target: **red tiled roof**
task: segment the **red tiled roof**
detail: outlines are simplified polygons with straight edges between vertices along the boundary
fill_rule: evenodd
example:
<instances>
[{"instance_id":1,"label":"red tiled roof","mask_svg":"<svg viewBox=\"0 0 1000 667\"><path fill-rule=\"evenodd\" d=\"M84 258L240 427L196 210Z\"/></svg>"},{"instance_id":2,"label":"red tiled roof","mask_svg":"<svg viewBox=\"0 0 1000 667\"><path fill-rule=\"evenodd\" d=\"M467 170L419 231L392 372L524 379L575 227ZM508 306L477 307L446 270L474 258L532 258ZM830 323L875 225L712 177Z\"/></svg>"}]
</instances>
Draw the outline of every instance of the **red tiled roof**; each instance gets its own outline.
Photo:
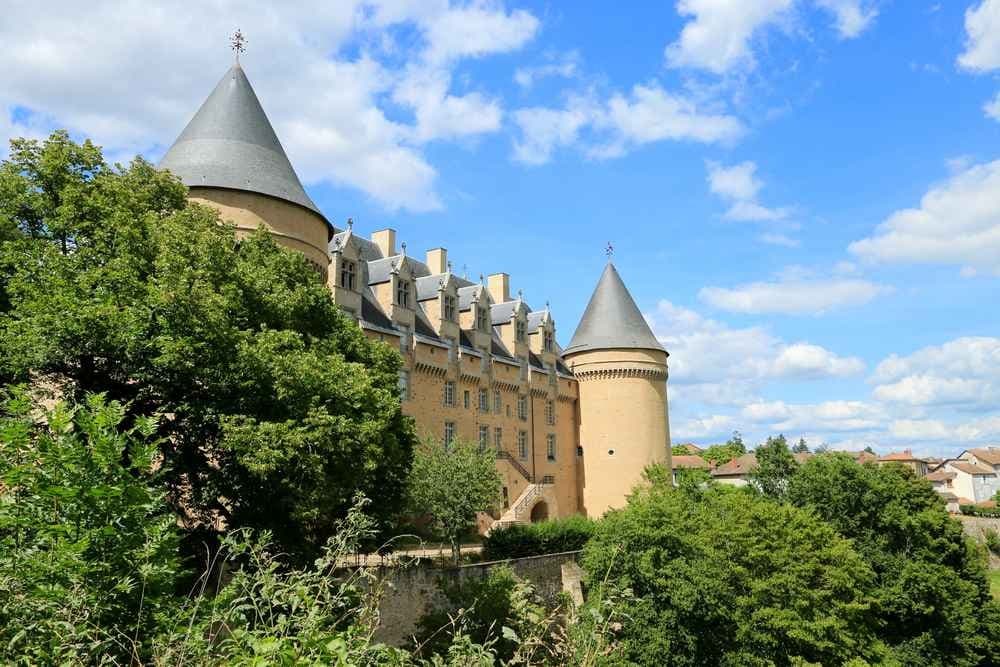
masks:
<instances>
[{"instance_id":1,"label":"red tiled roof","mask_svg":"<svg viewBox=\"0 0 1000 667\"><path fill-rule=\"evenodd\" d=\"M900 462L921 461L923 460L917 457L912 454L912 450L907 449L902 452L893 452L887 455L880 457L879 461L895 461Z\"/></svg>"},{"instance_id":2,"label":"red tiled roof","mask_svg":"<svg viewBox=\"0 0 1000 667\"><path fill-rule=\"evenodd\" d=\"M707 469L710 467L707 461L698 456L690 455L675 455L671 457L672 469Z\"/></svg>"},{"instance_id":3,"label":"red tiled roof","mask_svg":"<svg viewBox=\"0 0 1000 667\"><path fill-rule=\"evenodd\" d=\"M756 457L752 452L741 456L725 464L718 466L712 471L712 475L717 477L726 476L739 476L747 474L757 467Z\"/></svg>"}]
</instances>

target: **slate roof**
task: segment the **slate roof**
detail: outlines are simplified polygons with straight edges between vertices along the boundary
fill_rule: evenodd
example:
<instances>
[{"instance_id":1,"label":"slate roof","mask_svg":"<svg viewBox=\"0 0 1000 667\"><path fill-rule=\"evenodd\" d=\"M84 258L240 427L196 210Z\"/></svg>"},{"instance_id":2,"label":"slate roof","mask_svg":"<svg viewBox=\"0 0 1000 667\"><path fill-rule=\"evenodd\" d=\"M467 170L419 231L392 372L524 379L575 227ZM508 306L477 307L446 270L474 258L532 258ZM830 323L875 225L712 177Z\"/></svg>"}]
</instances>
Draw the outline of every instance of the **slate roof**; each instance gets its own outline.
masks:
<instances>
[{"instance_id":1,"label":"slate roof","mask_svg":"<svg viewBox=\"0 0 1000 667\"><path fill-rule=\"evenodd\" d=\"M613 264L609 261L593 293L578 327L570 343L564 351L567 355L588 350L611 349L647 349L664 351L646 322Z\"/></svg>"},{"instance_id":2,"label":"slate roof","mask_svg":"<svg viewBox=\"0 0 1000 667\"><path fill-rule=\"evenodd\" d=\"M542 325L545 316L548 311L542 310L544 311L533 311L528 313L527 318L527 331L529 334L535 332Z\"/></svg>"},{"instance_id":3,"label":"slate roof","mask_svg":"<svg viewBox=\"0 0 1000 667\"><path fill-rule=\"evenodd\" d=\"M226 73L157 166L175 173L187 187L215 187L246 191L273 197L299 205L312 211L329 223L305 191L274 131L249 81L240 65L236 64Z\"/></svg>"}]
</instances>

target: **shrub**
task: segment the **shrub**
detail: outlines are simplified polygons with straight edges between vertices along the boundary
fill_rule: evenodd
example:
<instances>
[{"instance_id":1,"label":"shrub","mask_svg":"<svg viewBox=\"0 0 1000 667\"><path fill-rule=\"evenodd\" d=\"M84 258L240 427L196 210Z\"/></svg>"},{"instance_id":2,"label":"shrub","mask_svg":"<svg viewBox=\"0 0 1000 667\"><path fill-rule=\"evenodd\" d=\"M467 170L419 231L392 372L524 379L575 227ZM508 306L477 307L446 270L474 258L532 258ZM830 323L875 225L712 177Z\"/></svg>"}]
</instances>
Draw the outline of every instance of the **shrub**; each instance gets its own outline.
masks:
<instances>
[{"instance_id":1,"label":"shrub","mask_svg":"<svg viewBox=\"0 0 1000 667\"><path fill-rule=\"evenodd\" d=\"M595 532L596 522L583 516L573 516L568 518L549 520L531 524L517 524L491 532L484 542L483 556L487 560L499 560L546 554L580 550Z\"/></svg>"},{"instance_id":2,"label":"shrub","mask_svg":"<svg viewBox=\"0 0 1000 667\"><path fill-rule=\"evenodd\" d=\"M992 529L984 529L983 534L985 543L988 550L995 555L1000 556L1000 533Z\"/></svg>"},{"instance_id":3,"label":"shrub","mask_svg":"<svg viewBox=\"0 0 1000 667\"><path fill-rule=\"evenodd\" d=\"M963 515L988 518L1000 518L1000 508L991 508L968 504L960 505L960 510Z\"/></svg>"}]
</instances>

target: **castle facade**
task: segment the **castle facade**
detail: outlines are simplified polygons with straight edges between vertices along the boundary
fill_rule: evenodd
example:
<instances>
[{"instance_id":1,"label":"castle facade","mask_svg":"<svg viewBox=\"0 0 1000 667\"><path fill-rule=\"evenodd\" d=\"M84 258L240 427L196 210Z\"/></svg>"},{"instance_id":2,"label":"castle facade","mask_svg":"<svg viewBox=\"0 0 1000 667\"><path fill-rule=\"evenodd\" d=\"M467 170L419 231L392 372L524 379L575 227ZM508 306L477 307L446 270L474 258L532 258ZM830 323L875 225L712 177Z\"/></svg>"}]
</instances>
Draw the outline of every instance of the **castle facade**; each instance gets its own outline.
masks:
<instances>
[{"instance_id":1,"label":"castle facade","mask_svg":"<svg viewBox=\"0 0 1000 667\"><path fill-rule=\"evenodd\" d=\"M419 435L447 443L460 439L493 450L504 484L501 516L483 519L480 528L580 513L598 517L609 508L621 506L649 463L670 463L670 441L667 414L667 354L651 332L613 264L609 260L569 346L560 348L550 307L532 308L521 291L512 295L509 275L497 272L475 282L454 273L445 248L429 249L421 259L409 255L393 229L376 230L365 239L348 222L343 229L333 226L305 192L242 68L237 64L227 72L158 165L174 173L189 187L190 199L213 207L243 235L264 226L280 244L302 253L325 279L336 303L357 322L366 335L397 348L403 360L399 388L403 412L413 418Z\"/></svg>"}]
</instances>

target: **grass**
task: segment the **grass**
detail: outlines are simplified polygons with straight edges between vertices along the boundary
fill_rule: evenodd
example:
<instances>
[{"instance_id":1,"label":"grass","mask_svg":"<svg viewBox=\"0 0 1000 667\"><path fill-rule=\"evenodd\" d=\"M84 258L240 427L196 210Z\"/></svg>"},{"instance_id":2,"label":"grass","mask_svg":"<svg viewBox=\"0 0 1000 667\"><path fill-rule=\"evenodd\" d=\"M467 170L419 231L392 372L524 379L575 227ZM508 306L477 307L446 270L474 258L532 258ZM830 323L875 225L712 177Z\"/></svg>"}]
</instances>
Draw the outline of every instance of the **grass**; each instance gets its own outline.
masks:
<instances>
[{"instance_id":1,"label":"grass","mask_svg":"<svg viewBox=\"0 0 1000 667\"><path fill-rule=\"evenodd\" d=\"M992 593L995 599L1000 600L1000 569L996 570L992 570L988 572L988 577Z\"/></svg>"}]
</instances>

